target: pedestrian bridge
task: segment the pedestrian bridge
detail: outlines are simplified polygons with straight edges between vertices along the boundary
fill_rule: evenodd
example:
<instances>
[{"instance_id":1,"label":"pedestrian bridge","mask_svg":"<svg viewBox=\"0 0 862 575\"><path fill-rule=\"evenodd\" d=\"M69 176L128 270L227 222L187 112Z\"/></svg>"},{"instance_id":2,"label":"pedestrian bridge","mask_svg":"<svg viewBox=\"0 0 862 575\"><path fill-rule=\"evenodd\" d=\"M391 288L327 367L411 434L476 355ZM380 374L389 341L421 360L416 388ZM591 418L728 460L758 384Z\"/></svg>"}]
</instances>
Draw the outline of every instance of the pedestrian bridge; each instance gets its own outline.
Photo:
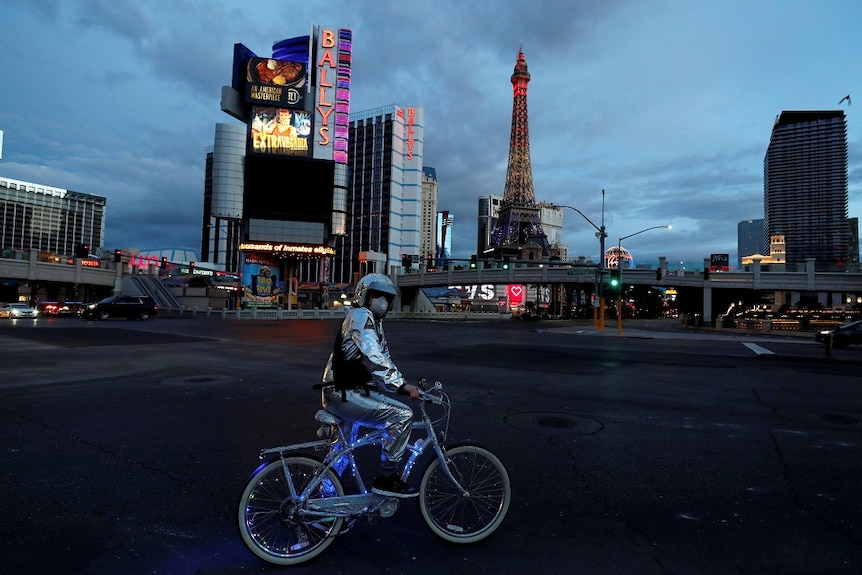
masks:
<instances>
[{"instance_id":1,"label":"pedestrian bridge","mask_svg":"<svg viewBox=\"0 0 862 575\"><path fill-rule=\"evenodd\" d=\"M666 271L660 280L656 278L656 270L622 270L620 282L624 285L647 285L661 288L696 289L702 292L702 317L705 322L713 322L713 290L745 290L775 292L779 291L807 293L826 292L855 295L854 300L862 294L862 272L814 272L814 260L810 260L802 272L762 272L759 265L755 264L753 272L713 272L705 279L702 271ZM597 284L603 281L602 273L609 274L609 270L599 271L596 266L575 266L550 262L521 267L499 268L483 268L455 270L452 266L445 270L430 272L421 268L415 273L397 275L396 281L404 299L408 301L415 301L409 290L430 287L464 286L491 284L556 285L579 284Z\"/></svg>"},{"instance_id":2,"label":"pedestrian bridge","mask_svg":"<svg viewBox=\"0 0 862 575\"><path fill-rule=\"evenodd\" d=\"M39 259L35 251L29 252L18 252L24 255L27 259L9 258L0 258L0 279L36 282L53 282L81 286L85 285L106 286L115 286L122 276L123 270L122 264L110 262L106 260L88 260L77 258L62 258L51 261L44 261Z\"/></svg>"},{"instance_id":3,"label":"pedestrian bridge","mask_svg":"<svg viewBox=\"0 0 862 575\"><path fill-rule=\"evenodd\" d=\"M862 272L815 272L813 261L803 272L761 272L758 268L748 272L712 272L706 280L701 271L669 271L664 273L661 281L656 279L656 270L622 270L621 279L623 284L650 285L664 287L693 287L709 289L741 289L773 291L826 292L862 292ZM533 267L521 267L456 270L452 268L434 272L423 271L397 276L397 285L401 288L444 287L457 285L506 284L577 284L600 282L600 271L594 266L580 266L544 264Z\"/></svg>"}]
</instances>

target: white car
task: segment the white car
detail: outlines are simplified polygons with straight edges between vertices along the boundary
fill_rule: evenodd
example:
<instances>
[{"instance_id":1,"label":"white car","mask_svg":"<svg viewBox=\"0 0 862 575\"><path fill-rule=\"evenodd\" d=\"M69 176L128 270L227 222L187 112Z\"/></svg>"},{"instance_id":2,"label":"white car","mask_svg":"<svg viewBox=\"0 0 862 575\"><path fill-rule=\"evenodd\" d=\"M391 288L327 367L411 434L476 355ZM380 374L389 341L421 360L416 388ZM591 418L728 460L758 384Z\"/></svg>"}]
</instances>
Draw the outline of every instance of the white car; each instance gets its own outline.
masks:
<instances>
[{"instance_id":1,"label":"white car","mask_svg":"<svg viewBox=\"0 0 862 575\"><path fill-rule=\"evenodd\" d=\"M0 317L4 317L13 319L20 318L37 318L39 314L37 310L23 303L4 303L0 305Z\"/></svg>"}]
</instances>

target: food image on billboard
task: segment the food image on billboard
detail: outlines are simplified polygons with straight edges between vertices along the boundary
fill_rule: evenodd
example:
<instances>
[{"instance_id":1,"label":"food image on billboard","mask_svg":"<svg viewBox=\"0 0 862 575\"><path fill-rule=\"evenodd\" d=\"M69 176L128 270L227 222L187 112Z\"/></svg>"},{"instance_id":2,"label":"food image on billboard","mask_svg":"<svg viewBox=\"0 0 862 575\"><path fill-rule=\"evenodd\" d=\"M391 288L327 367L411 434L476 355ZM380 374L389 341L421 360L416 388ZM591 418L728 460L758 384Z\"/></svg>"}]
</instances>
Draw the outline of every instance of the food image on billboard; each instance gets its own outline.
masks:
<instances>
[{"instance_id":1,"label":"food image on billboard","mask_svg":"<svg viewBox=\"0 0 862 575\"><path fill-rule=\"evenodd\" d=\"M248 60L246 75L246 102L253 104L265 104L297 108L304 108L305 85L307 80L307 72L305 63L255 57Z\"/></svg>"},{"instance_id":2,"label":"food image on billboard","mask_svg":"<svg viewBox=\"0 0 862 575\"><path fill-rule=\"evenodd\" d=\"M309 156L310 152L310 140L312 129L312 120L310 112L281 108L252 106L252 119L249 125L249 153L272 155Z\"/></svg>"}]
</instances>

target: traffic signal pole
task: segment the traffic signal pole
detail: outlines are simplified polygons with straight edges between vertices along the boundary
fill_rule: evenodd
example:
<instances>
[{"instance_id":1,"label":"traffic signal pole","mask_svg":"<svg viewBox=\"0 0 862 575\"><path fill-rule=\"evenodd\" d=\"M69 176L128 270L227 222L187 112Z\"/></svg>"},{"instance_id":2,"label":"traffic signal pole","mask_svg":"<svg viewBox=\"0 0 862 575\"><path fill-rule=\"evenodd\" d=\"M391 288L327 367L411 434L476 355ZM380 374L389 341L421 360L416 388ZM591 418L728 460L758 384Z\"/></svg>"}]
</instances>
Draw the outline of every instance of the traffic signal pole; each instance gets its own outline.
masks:
<instances>
[{"instance_id":1,"label":"traffic signal pole","mask_svg":"<svg viewBox=\"0 0 862 575\"><path fill-rule=\"evenodd\" d=\"M602 193L602 215L601 226L598 226L589 219L585 214L575 207L567 205L554 205L551 207L571 209L580 215L591 225L596 229L596 236L599 240L600 246L599 278L598 279L597 290L599 298L598 318L596 318L596 308L594 308L594 319L593 326L600 330L604 330L605 324L604 274L605 266L605 239L607 235L604 223L605 199L605 191L603 188Z\"/></svg>"},{"instance_id":2,"label":"traffic signal pole","mask_svg":"<svg viewBox=\"0 0 862 575\"><path fill-rule=\"evenodd\" d=\"M652 226L629 235L620 237L618 241L617 252L617 267L619 282L618 280L617 293L617 324L618 334L622 336L622 299L623 285L622 268L621 245L621 241L651 230L663 228L667 229L671 229L671 225L662 225L660 226Z\"/></svg>"}]
</instances>

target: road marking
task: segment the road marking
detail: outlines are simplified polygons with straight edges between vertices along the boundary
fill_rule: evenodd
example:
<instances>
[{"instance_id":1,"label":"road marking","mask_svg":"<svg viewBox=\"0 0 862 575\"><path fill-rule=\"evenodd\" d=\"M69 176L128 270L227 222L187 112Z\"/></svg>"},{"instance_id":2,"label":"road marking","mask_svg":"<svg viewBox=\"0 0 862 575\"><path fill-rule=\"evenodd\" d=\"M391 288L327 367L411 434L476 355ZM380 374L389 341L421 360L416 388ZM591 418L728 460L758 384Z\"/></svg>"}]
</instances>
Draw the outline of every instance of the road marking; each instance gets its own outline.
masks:
<instances>
[{"instance_id":1,"label":"road marking","mask_svg":"<svg viewBox=\"0 0 862 575\"><path fill-rule=\"evenodd\" d=\"M770 350L753 343L747 342L743 342L743 345L747 347L758 355L774 355L774 352Z\"/></svg>"}]
</instances>

